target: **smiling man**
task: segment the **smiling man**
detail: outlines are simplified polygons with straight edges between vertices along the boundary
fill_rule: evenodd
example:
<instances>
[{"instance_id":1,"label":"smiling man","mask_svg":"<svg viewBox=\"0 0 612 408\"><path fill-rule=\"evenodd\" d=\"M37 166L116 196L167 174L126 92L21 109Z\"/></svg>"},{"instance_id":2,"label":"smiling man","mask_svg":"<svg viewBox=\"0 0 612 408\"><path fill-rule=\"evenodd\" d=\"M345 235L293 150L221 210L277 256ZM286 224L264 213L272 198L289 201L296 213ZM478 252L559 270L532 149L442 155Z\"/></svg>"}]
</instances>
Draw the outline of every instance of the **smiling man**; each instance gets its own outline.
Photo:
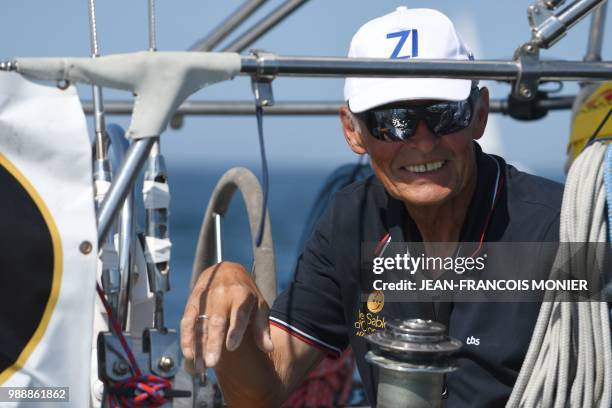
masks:
<instances>
[{"instance_id":1,"label":"smiling man","mask_svg":"<svg viewBox=\"0 0 612 408\"><path fill-rule=\"evenodd\" d=\"M233 406L278 406L325 355L337 356L351 344L370 404L375 404L378 373L364 358L369 347L363 335L382 328L390 318L425 318L447 324L450 335L467 343L457 357L460 369L447 378L446 406L456 407L502 406L509 396L520 369L540 307L533 303L477 303L387 302L383 293L364 286L361 273L363 243L378 243L377 256L384 252L390 242L447 242L451 243L470 242L526 242L557 241L562 186L518 171L500 157L485 154L476 142L484 133L488 115L489 91L468 80L433 78L347 78L345 88L346 107L341 108L340 117L346 141L354 153L369 155L375 175L336 193L300 256L293 281L269 309L243 266L226 262L203 271L187 304L181 327L182 349L187 358L203 355L197 367L214 367L226 399ZM437 10L402 8L364 24L352 39L349 57L407 59L472 59L471 53L458 36L451 21ZM203 333L201 341L195 343L196 331Z\"/></svg>"}]
</instances>

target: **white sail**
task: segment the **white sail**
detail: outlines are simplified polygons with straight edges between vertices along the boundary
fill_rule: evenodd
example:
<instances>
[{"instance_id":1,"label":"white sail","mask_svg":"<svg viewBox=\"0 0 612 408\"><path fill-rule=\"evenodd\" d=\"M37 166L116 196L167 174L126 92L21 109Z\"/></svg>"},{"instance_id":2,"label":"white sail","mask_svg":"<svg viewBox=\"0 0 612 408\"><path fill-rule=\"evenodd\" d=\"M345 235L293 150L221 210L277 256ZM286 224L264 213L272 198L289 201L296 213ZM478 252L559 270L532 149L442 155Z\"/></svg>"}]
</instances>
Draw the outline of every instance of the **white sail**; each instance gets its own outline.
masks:
<instances>
[{"instance_id":1,"label":"white sail","mask_svg":"<svg viewBox=\"0 0 612 408\"><path fill-rule=\"evenodd\" d=\"M97 236L93 197L91 151L84 115L74 88L60 89L52 84L44 85L29 81L16 74L0 72L0 189L2 196L0 208L0 294L13 308L4 310L0 319L0 387L69 387L69 406L87 406L89 402L89 384L97 253Z\"/></svg>"}]
</instances>

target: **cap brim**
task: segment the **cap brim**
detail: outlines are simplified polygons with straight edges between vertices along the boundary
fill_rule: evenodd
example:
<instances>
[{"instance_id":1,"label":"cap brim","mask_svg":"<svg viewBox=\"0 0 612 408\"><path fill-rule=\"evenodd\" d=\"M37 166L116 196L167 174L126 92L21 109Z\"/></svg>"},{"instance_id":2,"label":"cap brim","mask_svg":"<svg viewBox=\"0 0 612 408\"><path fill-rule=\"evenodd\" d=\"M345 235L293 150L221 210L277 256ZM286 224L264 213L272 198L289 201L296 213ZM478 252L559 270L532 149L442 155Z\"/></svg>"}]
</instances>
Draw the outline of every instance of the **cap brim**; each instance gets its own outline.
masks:
<instances>
[{"instance_id":1,"label":"cap brim","mask_svg":"<svg viewBox=\"0 0 612 408\"><path fill-rule=\"evenodd\" d=\"M348 100L351 111L358 113L383 105L404 100L444 100L457 101L467 99L470 93L472 81L460 79L436 78L382 78L379 80L371 78L349 78L354 81L367 81L371 83L366 86L358 86L363 90L357 94L351 95Z\"/></svg>"}]
</instances>

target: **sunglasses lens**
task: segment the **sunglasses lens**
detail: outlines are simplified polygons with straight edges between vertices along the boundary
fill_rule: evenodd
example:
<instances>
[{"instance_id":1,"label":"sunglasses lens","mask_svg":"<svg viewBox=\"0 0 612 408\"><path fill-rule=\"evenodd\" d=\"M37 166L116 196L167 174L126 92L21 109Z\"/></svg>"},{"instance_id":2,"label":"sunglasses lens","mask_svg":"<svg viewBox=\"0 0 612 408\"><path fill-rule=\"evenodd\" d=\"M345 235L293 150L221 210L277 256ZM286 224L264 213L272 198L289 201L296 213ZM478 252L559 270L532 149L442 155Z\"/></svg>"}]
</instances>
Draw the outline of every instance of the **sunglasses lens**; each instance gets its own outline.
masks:
<instances>
[{"instance_id":1,"label":"sunglasses lens","mask_svg":"<svg viewBox=\"0 0 612 408\"><path fill-rule=\"evenodd\" d=\"M398 141L405 140L414 134L418 120L415 115L405 109L387 109L389 110L376 111L372 112L371 118L372 126L368 126L373 136L380 140L393 141Z\"/></svg>"},{"instance_id":2,"label":"sunglasses lens","mask_svg":"<svg viewBox=\"0 0 612 408\"><path fill-rule=\"evenodd\" d=\"M435 134L442 135L453 133L468 127L471 121L472 113L471 104L467 101L459 101L461 102L441 103L431 105L425 108L426 112L424 116L429 127Z\"/></svg>"}]
</instances>

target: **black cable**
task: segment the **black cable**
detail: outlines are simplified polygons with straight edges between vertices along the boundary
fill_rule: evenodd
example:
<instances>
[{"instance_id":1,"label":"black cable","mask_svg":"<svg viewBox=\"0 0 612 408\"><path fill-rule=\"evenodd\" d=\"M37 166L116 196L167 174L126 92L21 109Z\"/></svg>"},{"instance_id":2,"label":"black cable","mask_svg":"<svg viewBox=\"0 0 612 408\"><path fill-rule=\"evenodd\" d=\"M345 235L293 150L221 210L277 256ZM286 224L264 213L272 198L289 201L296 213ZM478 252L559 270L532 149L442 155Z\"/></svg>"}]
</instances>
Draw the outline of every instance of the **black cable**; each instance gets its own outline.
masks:
<instances>
[{"instance_id":1,"label":"black cable","mask_svg":"<svg viewBox=\"0 0 612 408\"><path fill-rule=\"evenodd\" d=\"M612 108L610 108L608 112L593 134L589 139L586 145L585 144L585 148L591 144L593 143L599 133L606 123L609 118L612 114Z\"/></svg>"},{"instance_id":2,"label":"black cable","mask_svg":"<svg viewBox=\"0 0 612 408\"><path fill-rule=\"evenodd\" d=\"M263 133L263 108L257 104L256 109L256 113L261 161L263 185L263 206L256 242L256 247L260 246L263 238L267 209L268 194L269 190L268 167L266 157Z\"/></svg>"}]
</instances>

